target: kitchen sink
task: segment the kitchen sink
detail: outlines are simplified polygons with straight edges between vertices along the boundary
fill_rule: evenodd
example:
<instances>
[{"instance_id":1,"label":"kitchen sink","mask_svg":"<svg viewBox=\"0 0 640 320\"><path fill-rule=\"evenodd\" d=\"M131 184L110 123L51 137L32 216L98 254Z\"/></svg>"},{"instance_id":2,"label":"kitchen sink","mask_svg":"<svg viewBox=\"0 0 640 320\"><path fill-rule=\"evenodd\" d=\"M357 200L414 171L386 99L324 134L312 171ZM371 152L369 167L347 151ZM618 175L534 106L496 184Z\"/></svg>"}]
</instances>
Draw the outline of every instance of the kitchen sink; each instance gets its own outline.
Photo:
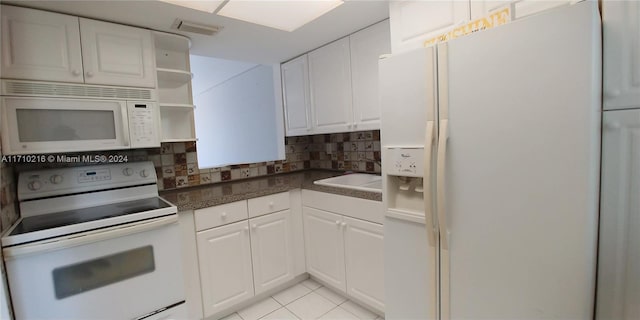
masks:
<instances>
[{"instance_id":1,"label":"kitchen sink","mask_svg":"<svg viewBox=\"0 0 640 320\"><path fill-rule=\"evenodd\" d=\"M341 188L371 192L382 193L382 180L381 176L372 174L355 173L314 181L314 184L324 186L336 187Z\"/></svg>"}]
</instances>

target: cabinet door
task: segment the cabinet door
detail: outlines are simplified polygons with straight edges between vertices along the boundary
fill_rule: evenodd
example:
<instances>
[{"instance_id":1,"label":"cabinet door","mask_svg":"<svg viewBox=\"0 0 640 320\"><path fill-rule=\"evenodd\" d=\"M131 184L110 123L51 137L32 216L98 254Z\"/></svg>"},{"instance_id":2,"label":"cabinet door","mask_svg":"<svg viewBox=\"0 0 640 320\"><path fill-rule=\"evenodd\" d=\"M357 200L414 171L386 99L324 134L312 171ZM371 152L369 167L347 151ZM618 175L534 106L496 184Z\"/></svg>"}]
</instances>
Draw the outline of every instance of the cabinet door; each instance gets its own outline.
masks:
<instances>
[{"instance_id":1,"label":"cabinet door","mask_svg":"<svg viewBox=\"0 0 640 320\"><path fill-rule=\"evenodd\" d=\"M492 12L510 4L512 5L512 18L517 19L521 18L560 6L567 5L574 1L568 0L551 0L547 1L531 0L500 0L496 1L492 0L471 0L471 19L474 20L487 16Z\"/></svg>"},{"instance_id":2,"label":"cabinet door","mask_svg":"<svg viewBox=\"0 0 640 320\"><path fill-rule=\"evenodd\" d=\"M151 31L143 29L88 19L80 18L80 23L83 61L86 83L94 84L145 87L156 87L156 79L154 53Z\"/></svg>"},{"instance_id":3,"label":"cabinet door","mask_svg":"<svg viewBox=\"0 0 640 320\"><path fill-rule=\"evenodd\" d=\"M305 244L307 264L307 271L312 275L330 285L346 294L345 275L344 238L341 224L343 221L342 216L319 210L307 207L303 207L305 238Z\"/></svg>"},{"instance_id":4,"label":"cabinet door","mask_svg":"<svg viewBox=\"0 0 640 320\"><path fill-rule=\"evenodd\" d=\"M308 54L309 72L311 99L311 105L314 133L324 133L343 132L351 130L353 121L350 56L349 39L348 37L336 41L313 51Z\"/></svg>"},{"instance_id":5,"label":"cabinet door","mask_svg":"<svg viewBox=\"0 0 640 320\"><path fill-rule=\"evenodd\" d=\"M344 217L345 227L345 240L346 274L347 294L356 298L376 309L380 312L384 312L384 245L383 226L381 225L360 220Z\"/></svg>"},{"instance_id":6,"label":"cabinet door","mask_svg":"<svg viewBox=\"0 0 640 320\"><path fill-rule=\"evenodd\" d=\"M282 211L249 220L251 231L251 246L253 266L255 294L258 294L275 287L289 280L293 279L293 243L291 221L291 210Z\"/></svg>"},{"instance_id":7,"label":"cabinet door","mask_svg":"<svg viewBox=\"0 0 640 320\"><path fill-rule=\"evenodd\" d=\"M254 295L249 229L247 220L228 225L203 231L197 233L198 255L200 269L203 306L205 317L243 301Z\"/></svg>"},{"instance_id":8,"label":"cabinet door","mask_svg":"<svg viewBox=\"0 0 640 320\"><path fill-rule=\"evenodd\" d=\"M432 38L448 31L454 27L470 19L470 10L468 1L390 1L389 10L391 26L391 42L393 53L396 53L422 47L424 41Z\"/></svg>"},{"instance_id":9,"label":"cabinet door","mask_svg":"<svg viewBox=\"0 0 640 320\"><path fill-rule=\"evenodd\" d=\"M616 319L625 320L640 319L640 229L640 202L638 196L640 192L640 135L640 110L621 110L604 112L603 122L601 203L598 272L596 319Z\"/></svg>"},{"instance_id":10,"label":"cabinet door","mask_svg":"<svg viewBox=\"0 0 640 320\"><path fill-rule=\"evenodd\" d=\"M378 81L378 63L380 55L391 53L389 21L387 20L358 32L350 36L353 106L354 130L365 130L380 129L380 111Z\"/></svg>"},{"instance_id":11,"label":"cabinet door","mask_svg":"<svg viewBox=\"0 0 640 320\"><path fill-rule=\"evenodd\" d=\"M77 17L31 9L2 5L1 9L2 51L1 77L6 78L70 82L83 82L83 72L81 52L79 26Z\"/></svg>"},{"instance_id":12,"label":"cabinet door","mask_svg":"<svg viewBox=\"0 0 640 320\"><path fill-rule=\"evenodd\" d=\"M634 108L640 107L640 1L602 1L602 8L604 51L603 69L604 73L604 110Z\"/></svg>"},{"instance_id":13,"label":"cabinet door","mask_svg":"<svg viewBox=\"0 0 640 320\"><path fill-rule=\"evenodd\" d=\"M311 133L311 116L309 96L309 85L308 70L307 55L304 55L281 65L281 69L283 89L285 117L286 136L306 135Z\"/></svg>"}]
</instances>

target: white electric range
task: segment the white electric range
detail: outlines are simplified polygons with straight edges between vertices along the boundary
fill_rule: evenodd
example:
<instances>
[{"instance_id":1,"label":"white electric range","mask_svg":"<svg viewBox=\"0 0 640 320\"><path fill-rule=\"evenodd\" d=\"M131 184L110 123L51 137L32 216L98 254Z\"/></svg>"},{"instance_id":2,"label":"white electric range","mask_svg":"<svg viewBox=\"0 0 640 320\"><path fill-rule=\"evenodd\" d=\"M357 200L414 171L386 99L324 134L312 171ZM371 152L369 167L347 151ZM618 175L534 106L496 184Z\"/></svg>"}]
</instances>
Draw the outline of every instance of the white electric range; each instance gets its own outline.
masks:
<instances>
[{"instance_id":1,"label":"white electric range","mask_svg":"<svg viewBox=\"0 0 640 320\"><path fill-rule=\"evenodd\" d=\"M18 196L20 203L21 218L4 234L1 240L11 298L16 319L153 319L186 318L186 311L181 260L180 234L176 207L158 196L155 170L151 161L42 170L19 173Z\"/></svg>"}]
</instances>

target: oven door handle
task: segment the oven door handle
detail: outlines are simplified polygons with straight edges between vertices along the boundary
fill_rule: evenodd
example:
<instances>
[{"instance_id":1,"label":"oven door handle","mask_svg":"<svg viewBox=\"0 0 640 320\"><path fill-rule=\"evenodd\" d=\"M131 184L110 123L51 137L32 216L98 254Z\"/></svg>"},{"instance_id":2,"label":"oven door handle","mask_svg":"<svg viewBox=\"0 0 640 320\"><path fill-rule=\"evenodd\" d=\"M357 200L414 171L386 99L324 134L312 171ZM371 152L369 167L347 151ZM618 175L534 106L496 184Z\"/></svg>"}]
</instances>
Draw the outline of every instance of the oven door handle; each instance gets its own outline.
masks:
<instances>
[{"instance_id":1,"label":"oven door handle","mask_svg":"<svg viewBox=\"0 0 640 320\"><path fill-rule=\"evenodd\" d=\"M4 248L3 253L5 260L14 259L21 256L47 252L74 247L86 244L128 235L147 231L178 223L178 217L176 213L175 215L137 222L130 224L106 228L55 238Z\"/></svg>"}]
</instances>

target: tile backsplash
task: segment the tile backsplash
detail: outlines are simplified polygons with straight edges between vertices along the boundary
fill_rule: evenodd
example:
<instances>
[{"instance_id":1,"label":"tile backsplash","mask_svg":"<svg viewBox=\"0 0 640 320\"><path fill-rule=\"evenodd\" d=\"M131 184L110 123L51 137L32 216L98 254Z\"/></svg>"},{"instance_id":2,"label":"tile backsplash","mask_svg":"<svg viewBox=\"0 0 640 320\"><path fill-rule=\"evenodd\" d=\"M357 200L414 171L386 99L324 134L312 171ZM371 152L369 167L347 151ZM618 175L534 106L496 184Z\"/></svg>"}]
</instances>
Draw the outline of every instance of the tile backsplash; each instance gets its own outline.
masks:
<instances>
[{"instance_id":1,"label":"tile backsplash","mask_svg":"<svg viewBox=\"0 0 640 320\"><path fill-rule=\"evenodd\" d=\"M80 155L111 155L126 156L128 161L153 161L158 179L159 190L166 190L270 175L307 169L326 169L380 173L380 130L346 133L325 134L285 138L285 160L233 165L208 169L198 169L196 142L184 142L162 143L161 148L91 152L68 154L69 157ZM54 163L40 164L14 163L2 163L0 210L0 230L5 231L18 217L16 190L17 173L21 171L79 165L86 165L86 163Z\"/></svg>"}]
</instances>

